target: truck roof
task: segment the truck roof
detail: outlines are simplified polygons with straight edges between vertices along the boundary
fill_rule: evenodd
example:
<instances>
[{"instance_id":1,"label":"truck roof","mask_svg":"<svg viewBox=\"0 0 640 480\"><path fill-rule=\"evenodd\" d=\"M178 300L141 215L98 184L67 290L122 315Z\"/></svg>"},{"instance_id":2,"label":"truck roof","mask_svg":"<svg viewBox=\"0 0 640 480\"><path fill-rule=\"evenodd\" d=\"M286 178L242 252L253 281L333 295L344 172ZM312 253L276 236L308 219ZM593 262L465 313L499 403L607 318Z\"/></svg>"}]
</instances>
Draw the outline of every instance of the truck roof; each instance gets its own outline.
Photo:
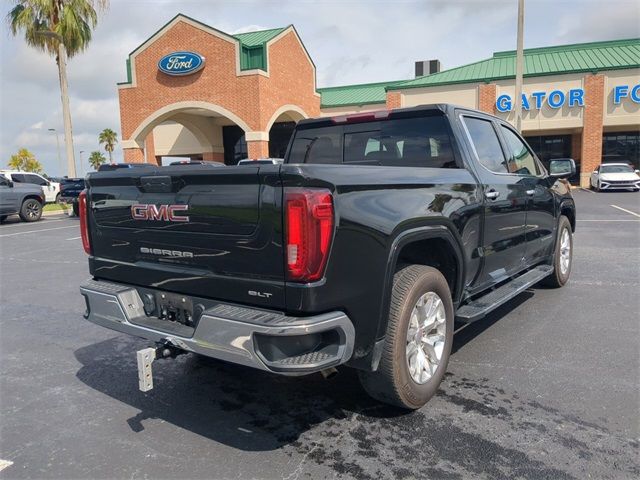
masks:
<instances>
[{"instance_id":1,"label":"truck roof","mask_svg":"<svg viewBox=\"0 0 640 480\"><path fill-rule=\"evenodd\" d=\"M361 112L350 114L299 120L297 128L306 128L326 126L342 123L357 123L374 121L389 118L403 118L417 116L424 114L438 114L447 115L451 114L457 109L472 112L476 112L501 120L500 118L490 114L459 105L447 103L440 103L436 104L428 104L412 107L392 109L385 109Z\"/></svg>"}]
</instances>

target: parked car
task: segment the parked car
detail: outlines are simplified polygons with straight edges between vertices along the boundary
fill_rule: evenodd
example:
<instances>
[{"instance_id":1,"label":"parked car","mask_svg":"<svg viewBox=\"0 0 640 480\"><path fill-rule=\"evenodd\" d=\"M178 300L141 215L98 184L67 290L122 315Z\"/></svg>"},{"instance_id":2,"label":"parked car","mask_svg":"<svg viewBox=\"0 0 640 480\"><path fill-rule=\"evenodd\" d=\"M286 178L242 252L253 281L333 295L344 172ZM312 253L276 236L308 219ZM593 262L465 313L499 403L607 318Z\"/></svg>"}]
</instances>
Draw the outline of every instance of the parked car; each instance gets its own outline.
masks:
<instances>
[{"instance_id":1,"label":"parked car","mask_svg":"<svg viewBox=\"0 0 640 480\"><path fill-rule=\"evenodd\" d=\"M261 158L259 159L243 159L238 162L238 165L251 165L272 164L276 164L274 165L282 164L284 160L280 158Z\"/></svg>"},{"instance_id":2,"label":"parked car","mask_svg":"<svg viewBox=\"0 0 640 480\"><path fill-rule=\"evenodd\" d=\"M154 346L137 352L141 390L152 388L152 359L188 351L286 376L318 372L330 377L338 364L356 368L366 391L375 399L409 409L421 408L435 393L445 374L453 341L454 320L473 323L538 282L561 288L570 277L576 212L567 177L576 172L573 160L555 161L548 173L518 132L507 122L485 113L446 104L298 121L284 164L264 165L258 170L234 166L206 171L133 170L124 176L108 172L90 174L80 200L81 235L93 279L79 288L87 306L85 319L107 328L148 339Z\"/></svg>"},{"instance_id":3,"label":"parked car","mask_svg":"<svg viewBox=\"0 0 640 480\"><path fill-rule=\"evenodd\" d=\"M18 214L23 221L28 222L33 222L39 220L42 214L42 210L45 203L45 195L40 187L29 183L15 183L3 175L0 175L0 223L4 222L9 215Z\"/></svg>"},{"instance_id":4,"label":"parked car","mask_svg":"<svg viewBox=\"0 0 640 480\"><path fill-rule=\"evenodd\" d=\"M590 180L591 187L597 191L610 190L632 189L636 191L640 191L640 172L634 169L631 165L624 163L606 163L601 165L591 173Z\"/></svg>"},{"instance_id":5,"label":"parked car","mask_svg":"<svg viewBox=\"0 0 640 480\"><path fill-rule=\"evenodd\" d=\"M78 197L85 187L85 182L83 178L63 178L61 183L60 202L72 205L73 213L78 216Z\"/></svg>"},{"instance_id":6,"label":"parked car","mask_svg":"<svg viewBox=\"0 0 640 480\"><path fill-rule=\"evenodd\" d=\"M45 194L45 198L47 203L59 202L60 183L48 180L41 175L36 173L19 171L20 170L0 170L0 175L2 175L15 183L26 183L40 186Z\"/></svg>"},{"instance_id":7,"label":"parked car","mask_svg":"<svg viewBox=\"0 0 640 480\"><path fill-rule=\"evenodd\" d=\"M110 171L122 169L145 168L151 168L155 167L155 165L144 163L107 163L99 166L98 171Z\"/></svg>"}]
</instances>

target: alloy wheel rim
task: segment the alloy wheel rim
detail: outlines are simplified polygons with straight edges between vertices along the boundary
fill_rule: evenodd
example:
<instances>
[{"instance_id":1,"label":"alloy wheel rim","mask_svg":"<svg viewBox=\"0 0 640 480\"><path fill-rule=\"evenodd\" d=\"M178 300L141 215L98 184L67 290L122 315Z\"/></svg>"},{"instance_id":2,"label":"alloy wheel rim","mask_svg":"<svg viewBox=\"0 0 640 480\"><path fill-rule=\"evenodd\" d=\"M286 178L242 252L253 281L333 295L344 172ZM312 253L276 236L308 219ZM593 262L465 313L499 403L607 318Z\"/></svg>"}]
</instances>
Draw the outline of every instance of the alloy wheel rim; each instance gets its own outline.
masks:
<instances>
[{"instance_id":1,"label":"alloy wheel rim","mask_svg":"<svg viewBox=\"0 0 640 480\"><path fill-rule=\"evenodd\" d=\"M560 246L560 266L561 274L564 275L568 272L571 260L571 245L569 231L565 228L562 233L561 237Z\"/></svg>"},{"instance_id":2,"label":"alloy wheel rim","mask_svg":"<svg viewBox=\"0 0 640 480\"><path fill-rule=\"evenodd\" d=\"M29 216L31 218L36 218L38 213L38 208L36 204L35 203L31 203L27 205L27 216Z\"/></svg>"},{"instance_id":3,"label":"alloy wheel rim","mask_svg":"<svg viewBox=\"0 0 640 480\"><path fill-rule=\"evenodd\" d=\"M408 369L413 381L419 384L424 384L434 376L443 356L446 333L446 316L443 302L435 292L427 292L418 299L412 310L407 331L405 352Z\"/></svg>"}]
</instances>

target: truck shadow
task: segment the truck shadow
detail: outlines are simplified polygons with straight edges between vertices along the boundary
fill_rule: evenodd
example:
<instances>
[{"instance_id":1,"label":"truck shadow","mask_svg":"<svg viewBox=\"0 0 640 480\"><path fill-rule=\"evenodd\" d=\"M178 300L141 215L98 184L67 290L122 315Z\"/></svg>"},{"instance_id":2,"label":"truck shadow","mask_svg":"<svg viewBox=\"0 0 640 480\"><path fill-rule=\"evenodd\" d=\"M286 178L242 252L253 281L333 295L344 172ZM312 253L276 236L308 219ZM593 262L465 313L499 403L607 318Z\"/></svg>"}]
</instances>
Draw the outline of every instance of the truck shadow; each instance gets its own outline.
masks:
<instances>
[{"instance_id":1,"label":"truck shadow","mask_svg":"<svg viewBox=\"0 0 640 480\"><path fill-rule=\"evenodd\" d=\"M120 336L78 349L74 352L77 359L83 365L75 376L86 385L138 410L138 414L126 420L133 432L143 432L147 420L158 419L232 447L248 451L273 450L296 441L300 435L317 424L349 418L354 412L366 412L371 416L391 417L403 415L407 412L380 404L369 398L360 386L355 371L345 368L334 378L326 380L319 374L301 377L284 377L191 354L183 355L171 360L162 360L154 362L154 389L146 394L138 390L135 351L148 345L144 341L125 336Z\"/></svg>"},{"instance_id":2,"label":"truck shadow","mask_svg":"<svg viewBox=\"0 0 640 480\"><path fill-rule=\"evenodd\" d=\"M143 432L148 420L159 419L220 443L245 451L265 451L277 449L288 444L296 444L301 435L320 423L329 428L358 414L388 420L412 415L409 412L381 404L370 398L360 385L355 370L342 368L336 377L326 381L320 374L298 377L284 377L191 354L184 355L172 360L159 360L154 363L154 390L145 394L138 390L135 351L149 345L146 341L123 335L77 349L73 354L82 365L76 376L84 384L138 410L138 414L126 420L132 432ZM512 301L483 320L469 326L454 338L453 353L494 324L508 312L531 296L529 292Z\"/></svg>"}]
</instances>

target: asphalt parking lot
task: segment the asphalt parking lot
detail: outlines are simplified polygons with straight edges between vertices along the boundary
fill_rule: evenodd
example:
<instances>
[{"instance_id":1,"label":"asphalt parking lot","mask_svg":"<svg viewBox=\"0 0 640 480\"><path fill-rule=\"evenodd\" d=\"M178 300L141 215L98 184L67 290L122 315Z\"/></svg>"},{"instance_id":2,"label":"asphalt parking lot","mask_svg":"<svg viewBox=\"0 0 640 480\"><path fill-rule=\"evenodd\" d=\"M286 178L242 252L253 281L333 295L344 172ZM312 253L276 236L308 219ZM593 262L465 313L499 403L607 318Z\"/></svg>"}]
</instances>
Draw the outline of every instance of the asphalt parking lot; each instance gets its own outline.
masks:
<instances>
[{"instance_id":1,"label":"asphalt parking lot","mask_svg":"<svg viewBox=\"0 0 640 480\"><path fill-rule=\"evenodd\" d=\"M563 290L531 289L486 319L457 332L448 374L438 395L422 409L409 415L369 400L349 370L328 381L319 375L289 379L188 355L154 364L155 390L145 394L138 391L135 352L147 343L98 327L81 319L84 306L77 287L89 276L76 218L50 217L31 225L12 219L0 227L0 478L280 478L290 480L308 478L473 478L626 479L640 476L640 319L640 194L575 192L578 217L572 278Z\"/></svg>"}]
</instances>

